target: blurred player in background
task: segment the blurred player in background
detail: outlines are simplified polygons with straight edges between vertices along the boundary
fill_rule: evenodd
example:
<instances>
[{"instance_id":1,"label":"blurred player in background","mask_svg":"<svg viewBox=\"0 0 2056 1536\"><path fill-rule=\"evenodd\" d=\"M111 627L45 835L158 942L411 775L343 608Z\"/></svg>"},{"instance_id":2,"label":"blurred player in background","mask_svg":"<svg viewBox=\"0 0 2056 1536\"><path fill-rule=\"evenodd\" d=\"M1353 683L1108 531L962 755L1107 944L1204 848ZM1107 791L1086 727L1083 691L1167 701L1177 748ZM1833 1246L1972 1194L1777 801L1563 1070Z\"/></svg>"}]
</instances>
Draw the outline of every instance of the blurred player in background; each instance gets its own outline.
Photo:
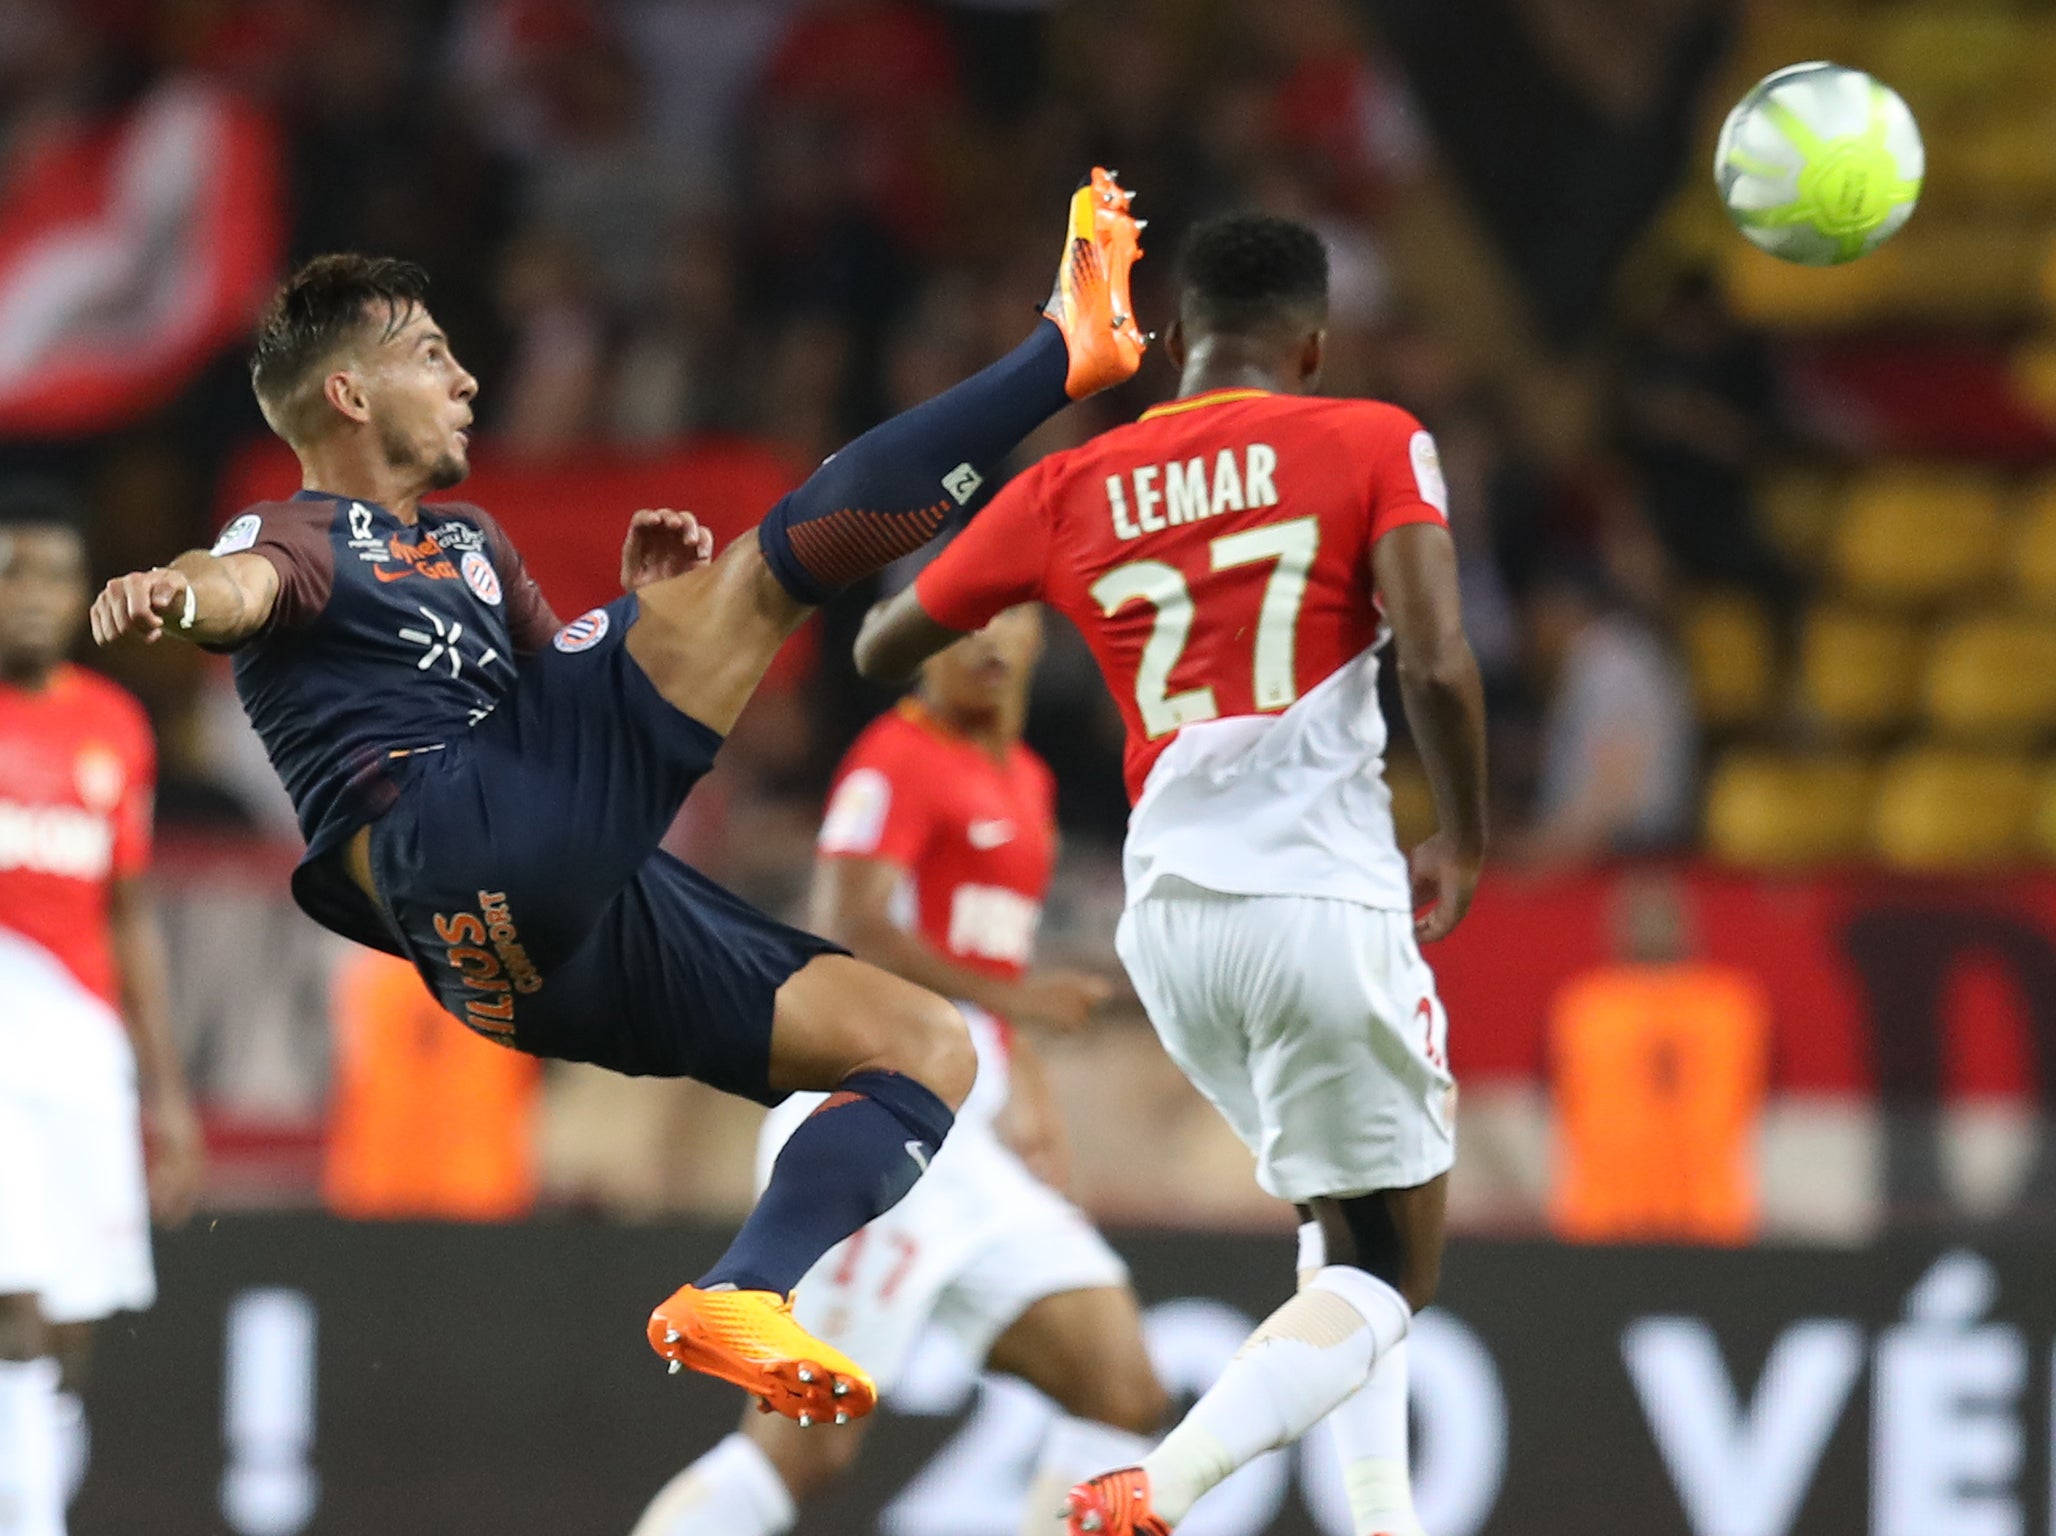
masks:
<instances>
[{"instance_id":1,"label":"blurred player in background","mask_svg":"<svg viewBox=\"0 0 2056 1536\"><path fill-rule=\"evenodd\" d=\"M63 1531L64 1507L83 1467L85 1432L77 1398L94 1322L154 1301L148 1220L184 1221L197 1199L202 1171L201 1133L169 1030L164 946L144 880L150 853L155 744L141 706L117 685L65 661L83 626L91 587L73 509L55 488L16 485L0 490L0 1534L46 1536ZM143 1137L151 1141L147 1185Z\"/></svg>"},{"instance_id":2,"label":"blurred player in background","mask_svg":"<svg viewBox=\"0 0 2056 1536\"><path fill-rule=\"evenodd\" d=\"M1455 556L1433 441L1408 414L1386 404L1308 398L1321 373L1327 306L1327 252L1311 229L1282 220L1240 215L1195 230L1179 264L1180 314L1166 347L1182 374L1178 400L1022 474L904 593L870 616L857 644L861 669L894 676L1010 605L1040 598L1074 619L1093 649L1128 724L1127 902L1117 946L1167 1050L1251 1147L1264 1189L1301 1207L1301 1290L1266 1321L1192 1412L1141 1464L1079 1486L1070 1499L1073 1532L1161 1536L1226 1475L1334 1412L1357 1533L1416 1536L1407 1469L1406 1335L1439 1276L1446 1172L1453 1160L1453 1081L1445 1065L1445 1016L1416 943L1448 934L1468 909L1484 850L1484 727L1480 679L1460 622ZM1391 820L1375 652L1390 633L1409 722L1431 780L1440 830L1404 859Z\"/></svg>"},{"instance_id":3,"label":"blurred player in background","mask_svg":"<svg viewBox=\"0 0 2056 1536\"><path fill-rule=\"evenodd\" d=\"M1138 230L1125 192L1098 170L1070 199L1057 284L1027 340L981 372L852 441L717 558L695 519L667 509L634 514L622 558L623 598L561 626L506 535L484 509L424 499L465 479L476 386L425 304L426 274L407 262L339 254L310 261L273 296L252 359L252 384L267 421L301 460L303 491L236 517L211 550L109 582L91 612L99 641L173 634L234 653L237 692L295 804L309 847L292 880L297 901L333 932L409 959L451 1014L501 1045L635 1074L687 1076L770 1105L802 1089L833 1093L792 1135L759 1202L715 1267L659 1304L646 1325L651 1346L670 1361L731 1382L799 1421L846 1420L870 1411L876 1392L862 1370L793 1321L788 1295L820 1255L906 1195L943 1141L976 1073L962 1018L948 1002L759 912L657 847L786 638L833 593L926 544L1020 440L1069 403L1133 376L1144 346L1127 295Z\"/></svg>"},{"instance_id":4,"label":"blurred player in background","mask_svg":"<svg viewBox=\"0 0 2056 1536\"><path fill-rule=\"evenodd\" d=\"M1035 1052L1016 1024L1075 1031L1111 990L1104 979L1075 971L1028 969L1057 849L1053 783L1047 767L1020 739L1042 630L1039 611L1023 605L926 662L917 694L870 725L841 763L819 840L813 925L863 958L961 1002L980 1056L978 1079L949 1139L914 1193L823 1257L801 1284L795 1309L802 1324L861 1363L887 1391L931 1320L955 1332L972 1358L1034 1384L1066 1411L1046 1442L1021 1526L1029 1536L1060 1530L1063 1494L1079 1476L1141 1456L1168 1408L1143 1344L1140 1313L1123 1264L1080 1211L1059 1195L1066 1155L1061 1119ZM645 1514L634 1536L774 1536L793 1527L798 1503L823 1490L855 1462L858 1434L806 1435L781 1418L750 1414L741 1430L674 1479ZM823 1096L798 1094L770 1114L760 1141L760 1174Z\"/></svg>"}]
</instances>

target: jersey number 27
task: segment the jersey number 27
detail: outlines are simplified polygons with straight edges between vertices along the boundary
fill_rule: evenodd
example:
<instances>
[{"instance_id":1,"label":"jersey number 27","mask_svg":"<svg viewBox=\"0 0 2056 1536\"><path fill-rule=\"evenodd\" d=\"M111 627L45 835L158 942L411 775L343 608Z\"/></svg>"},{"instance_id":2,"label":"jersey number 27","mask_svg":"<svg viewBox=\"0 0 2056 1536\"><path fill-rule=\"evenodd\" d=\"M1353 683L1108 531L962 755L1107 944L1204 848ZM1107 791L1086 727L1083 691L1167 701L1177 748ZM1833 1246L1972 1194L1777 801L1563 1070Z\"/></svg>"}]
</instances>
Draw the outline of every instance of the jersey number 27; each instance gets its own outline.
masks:
<instances>
[{"instance_id":1,"label":"jersey number 27","mask_svg":"<svg viewBox=\"0 0 2056 1536\"><path fill-rule=\"evenodd\" d=\"M1255 633L1253 664L1253 698L1258 711L1284 709L1297 698L1296 657L1298 620L1320 537L1319 518L1309 516L1224 535L1209 542L1211 569L1216 572L1266 561L1276 562L1264 590ZM1206 686L1169 693L1169 679L1185 650L1195 618L1195 603L1182 572L1161 561L1142 559L1105 572L1089 591L1109 619L1130 601L1145 601L1155 608L1155 622L1136 671L1136 700L1146 736L1153 740L1188 725L1218 718L1220 712L1213 689Z\"/></svg>"}]
</instances>

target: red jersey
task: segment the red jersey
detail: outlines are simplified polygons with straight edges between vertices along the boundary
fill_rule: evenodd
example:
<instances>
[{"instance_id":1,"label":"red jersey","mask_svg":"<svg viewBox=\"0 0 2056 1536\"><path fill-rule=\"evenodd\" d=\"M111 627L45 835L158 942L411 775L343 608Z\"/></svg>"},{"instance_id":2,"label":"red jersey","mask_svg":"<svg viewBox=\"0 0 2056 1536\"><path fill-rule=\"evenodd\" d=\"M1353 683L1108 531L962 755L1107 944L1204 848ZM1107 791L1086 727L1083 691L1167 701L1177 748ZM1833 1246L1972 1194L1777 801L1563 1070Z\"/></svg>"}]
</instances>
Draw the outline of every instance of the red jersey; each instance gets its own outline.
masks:
<instances>
[{"instance_id":1,"label":"red jersey","mask_svg":"<svg viewBox=\"0 0 2056 1536\"><path fill-rule=\"evenodd\" d=\"M1002 764L970 740L949 731L917 700L909 700L872 723L855 742L839 767L817 846L823 857L860 857L888 861L906 871L896 918L956 963L1007 979L1023 974L1029 963L1057 851L1053 777L1039 756L1017 743Z\"/></svg>"},{"instance_id":2,"label":"red jersey","mask_svg":"<svg viewBox=\"0 0 2056 1536\"><path fill-rule=\"evenodd\" d=\"M1126 778L1131 800L1139 798L1152 766L1182 728L1218 719L1281 712L1373 645L1382 627L1369 573L1371 545L1389 529L1411 523L1446 523L1445 498L1432 440L1410 414L1386 404L1228 388L1168 403L1076 449L1050 456L1015 478L917 578L917 594L926 613L953 629L975 631L1007 606L1040 598L1072 619L1093 651L1127 724Z\"/></svg>"},{"instance_id":3,"label":"red jersey","mask_svg":"<svg viewBox=\"0 0 2056 1536\"><path fill-rule=\"evenodd\" d=\"M0 925L51 952L82 984L118 1009L119 992L108 918L112 882L142 873L149 863L155 767L154 742L142 707L124 689L96 674L68 664L57 669L47 686L34 692L0 682Z\"/></svg>"}]
</instances>

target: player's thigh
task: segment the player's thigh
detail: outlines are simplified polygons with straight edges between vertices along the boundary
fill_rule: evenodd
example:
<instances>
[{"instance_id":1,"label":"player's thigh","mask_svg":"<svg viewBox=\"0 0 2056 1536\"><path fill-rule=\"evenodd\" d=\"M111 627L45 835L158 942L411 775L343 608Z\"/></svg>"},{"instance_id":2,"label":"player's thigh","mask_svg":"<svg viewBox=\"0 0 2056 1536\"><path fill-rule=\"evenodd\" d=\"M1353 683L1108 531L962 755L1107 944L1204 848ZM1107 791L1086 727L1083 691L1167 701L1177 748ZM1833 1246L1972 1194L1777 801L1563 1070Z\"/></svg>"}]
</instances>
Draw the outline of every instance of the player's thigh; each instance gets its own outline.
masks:
<instances>
[{"instance_id":1,"label":"player's thigh","mask_svg":"<svg viewBox=\"0 0 2056 1536\"><path fill-rule=\"evenodd\" d=\"M786 593L769 572L753 531L733 543L706 568L640 589L640 611L630 631L626 646L660 694L678 710L724 734L730 730L779 649L810 612Z\"/></svg>"},{"instance_id":2,"label":"player's thigh","mask_svg":"<svg viewBox=\"0 0 2056 1536\"><path fill-rule=\"evenodd\" d=\"M1251 1084L1247 1040L1240 1026L1240 1005L1234 980L1222 967L1223 926L1228 903L1222 897L1150 897L1123 912L1116 931L1116 948L1164 1050L1192 1084L1218 1110L1253 1153L1260 1144L1263 1123Z\"/></svg>"},{"instance_id":3,"label":"player's thigh","mask_svg":"<svg viewBox=\"0 0 2056 1536\"><path fill-rule=\"evenodd\" d=\"M1366 1270L1399 1289L1416 1312L1431 1303L1438 1290L1445 1241L1447 1173L1412 1188L1383 1190L1356 1196L1317 1199L1309 1203L1321 1229L1326 1262L1342 1263Z\"/></svg>"},{"instance_id":4,"label":"player's thigh","mask_svg":"<svg viewBox=\"0 0 2056 1536\"><path fill-rule=\"evenodd\" d=\"M863 1419L844 1425L824 1424L804 1429L782 1415L746 1410L742 1432L764 1452L795 1501L800 1503L822 1492L846 1475L856 1462L869 1426Z\"/></svg>"},{"instance_id":5,"label":"player's thigh","mask_svg":"<svg viewBox=\"0 0 2056 1536\"><path fill-rule=\"evenodd\" d=\"M830 1091L855 1071L894 1071L913 1078L955 1108L968 1096L976 1074L976 1054L961 1014L944 998L846 955L821 955L810 961L778 989L772 1027L769 1081L774 1090Z\"/></svg>"},{"instance_id":6,"label":"player's thigh","mask_svg":"<svg viewBox=\"0 0 2056 1536\"><path fill-rule=\"evenodd\" d=\"M77 1083L78 1097L53 1116L47 1135L55 1166L51 1177L53 1268L43 1292L44 1313L53 1325L88 1324L119 1312L145 1310L156 1300L146 1175L134 1081L123 1072L111 1072L93 1081ZM75 1331L66 1338L75 1345L83 1342Z\"/></svg>"},{"instance_id":7,"label":"player's thigh","mask_svg":"<svg viewBox=\"0 0 2056 1536\"><path fill-rule=\"evenodd\" d=\"M1168 1411L1168 1402L1146 1350L1139 1304L1131 1287L1124 1284L1066 1291L1036 1300L995 1340L987 1356L987 1368L1021 1377L1053 1400L1068 1414L1144 1435L1155 1433Z\"/></svg>"}]
</instances>

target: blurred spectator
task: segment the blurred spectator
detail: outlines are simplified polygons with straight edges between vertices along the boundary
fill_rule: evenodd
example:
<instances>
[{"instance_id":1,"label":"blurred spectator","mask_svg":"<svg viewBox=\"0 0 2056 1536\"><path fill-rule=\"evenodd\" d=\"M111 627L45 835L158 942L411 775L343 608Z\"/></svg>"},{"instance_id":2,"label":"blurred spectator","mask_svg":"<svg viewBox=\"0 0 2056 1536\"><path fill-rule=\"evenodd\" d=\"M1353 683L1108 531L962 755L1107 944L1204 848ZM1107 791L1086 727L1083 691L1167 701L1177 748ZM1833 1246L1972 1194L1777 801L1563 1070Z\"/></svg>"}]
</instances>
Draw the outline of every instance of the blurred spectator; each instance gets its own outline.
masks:
<instances>
[{"instance_id":1,"label":"blurred spectator","mask_svg":"<svg viewBox=\"0 0 2056 1536\"><path fill-rule=\"evenodd\" d=\"M1567 863L1674 846L1688 839L1694 829L1696 736L1689 676L1661 622L1660 562L1645 531L1628 527L1611 535L1606 572L1566 568L1546 578L1530 598L1530 651L1548 685L1540 785L1534 823L1510 843L1515 856L1537 863Z\"/></svg>"},{"instance_id":2,"label":"blurred spectator","mask_svg":"<svg viewBox=\"0 0 2056 1536\"><path fill-rule=\"evenodd\" d=\"M1616 894L1613 943L1618 959L1567 981L1551 1004L1548 1022L1557 1118L1550 1222L1559 1236L1575 1241L1745 1243L1756 1235L1760 1219L1757 1157L1770 1047L1770 1010L1761 985L1739 968L1695 958L1683 888L1664 876L1623 879Z\"/></svg>"},{"instance_id":3,"label":"blurred spectator","mask_svg":"<svg viewBox=\"0 0 2056 1536\"><path fill-rule=\"evenodd\" d=\"M1752 482L1774 444L1777 401L1774 372L1764 339L1735 320L1711 271L1693 268L1677 277L1648 328L1633 340L1622 380L1621 426L1624 449L1641 479L1648 515L1678 573L1690 580L1742 585L1787 608L1796 597L1794 576L1765 539L1753 513Z\"/></svg>"},{"instance_id":4,"label":"blurred spectator","mask_svg":"<svg viewBox=\"0 0 2056 1536\"><path fill-rule=\"evenodd\" d=\"M549 457L590 439L597 423L604 362L604 317L579 254L553 239L534 235L510 250L502 280L502 299L514 340L511 366L495 416L501 436L512 450L526 456ZM479 393L482 404L494 393L488 380Z\"/></svg>"}]
</instances>

